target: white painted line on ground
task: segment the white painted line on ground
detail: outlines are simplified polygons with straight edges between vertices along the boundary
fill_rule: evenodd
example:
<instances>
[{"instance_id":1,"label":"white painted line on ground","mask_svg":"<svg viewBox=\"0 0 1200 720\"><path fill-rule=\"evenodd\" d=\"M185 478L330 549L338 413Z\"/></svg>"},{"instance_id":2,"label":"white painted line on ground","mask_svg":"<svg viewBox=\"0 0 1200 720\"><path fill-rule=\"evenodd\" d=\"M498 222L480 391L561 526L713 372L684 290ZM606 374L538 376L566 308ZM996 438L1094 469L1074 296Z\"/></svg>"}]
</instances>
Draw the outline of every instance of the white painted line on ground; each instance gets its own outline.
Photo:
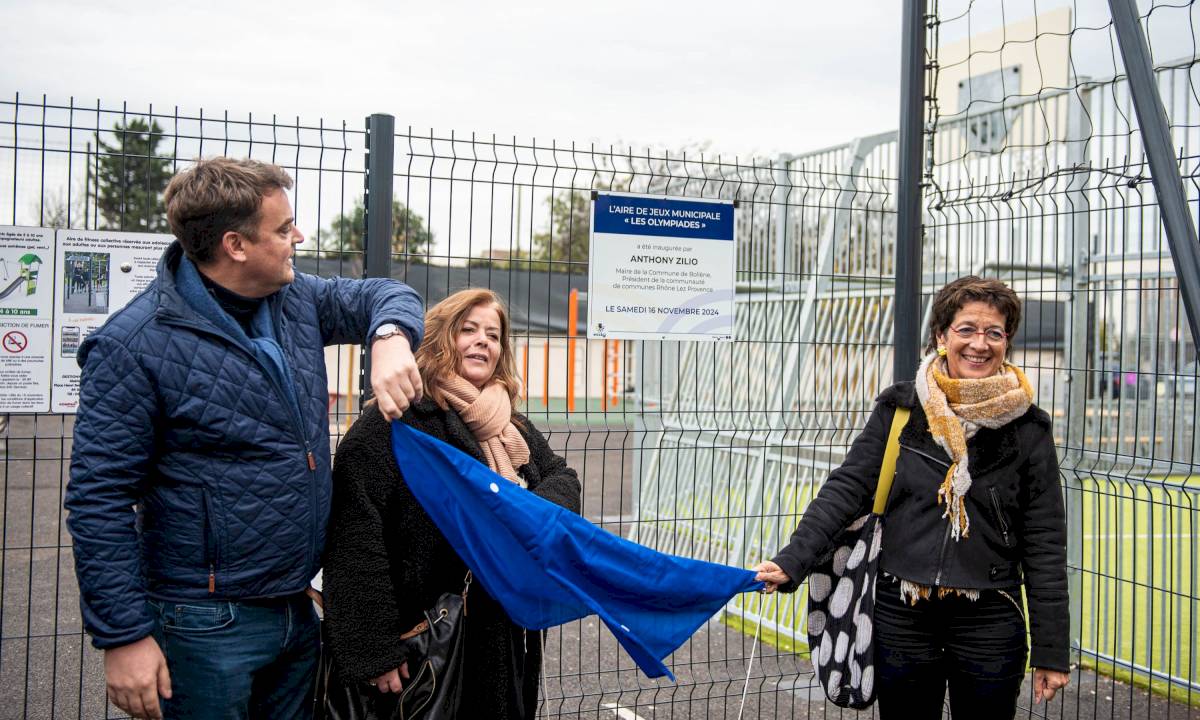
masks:
<instances>
[{"instance_id":1,"label":"white painted line on ground","mask_svg":"<svg viewBox=\"0 0 1200 720\"><path fill-rule=\"evenodd\" d=\"M629 524L637 522L638 518L636 516L627 514L623 515L614 515L610 514L600 516L597 520L592 521L601 524Z\"/></svg>"},{"instance_id":2,"label":"white painted line on ground","mask_svg":"<svg viewBox=\"0 0 1200 720\"><path fill-rule=\"evenodd\" d=\"M613 703L605 703L601 706L607 709L611 709L614 713L615 717L621 720L646 720L628 708L621 707Z\"/></svg>"}]
</instances>

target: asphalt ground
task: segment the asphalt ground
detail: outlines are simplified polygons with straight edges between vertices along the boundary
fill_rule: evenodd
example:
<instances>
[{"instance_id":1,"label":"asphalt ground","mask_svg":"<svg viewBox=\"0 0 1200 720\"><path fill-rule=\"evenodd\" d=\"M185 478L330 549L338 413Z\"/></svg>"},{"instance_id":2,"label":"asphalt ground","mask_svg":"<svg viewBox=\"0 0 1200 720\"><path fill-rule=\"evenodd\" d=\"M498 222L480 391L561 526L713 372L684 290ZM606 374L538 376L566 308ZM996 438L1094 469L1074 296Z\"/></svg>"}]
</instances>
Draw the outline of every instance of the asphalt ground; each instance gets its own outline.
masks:
<instances>
[{"instance_id":1,"label":"asphalt ground","mask_svg":"<svg viewBox=\"0 0 1200 720\"><path fill-rule=\"evenodd\" d=\"M16 416L0 446L0 517L4 518L0 557L0 718L101 718L122 716L104 702L102 655L91 647L81 630L70 547L61 507L71 420L58 416ZM863 715L829 706L810 687L811 667L803 657L755 643L753 638L713 620L700 630L667 661L678 680L648 680L636 668L594 616L547 632L543 698L539 718L614 718L629 720L660 718L828 718ZM613 532L624 532L631 522L632 434L617 430L590 431L576 425L545 428L551 443L579 471L584 489L584 515ZM1052 705L1032 707L1026 691L1018 717L1081 718L1200 718L1200 709L1079 669L1068 689Z\"/></svg>"}]
</instances>

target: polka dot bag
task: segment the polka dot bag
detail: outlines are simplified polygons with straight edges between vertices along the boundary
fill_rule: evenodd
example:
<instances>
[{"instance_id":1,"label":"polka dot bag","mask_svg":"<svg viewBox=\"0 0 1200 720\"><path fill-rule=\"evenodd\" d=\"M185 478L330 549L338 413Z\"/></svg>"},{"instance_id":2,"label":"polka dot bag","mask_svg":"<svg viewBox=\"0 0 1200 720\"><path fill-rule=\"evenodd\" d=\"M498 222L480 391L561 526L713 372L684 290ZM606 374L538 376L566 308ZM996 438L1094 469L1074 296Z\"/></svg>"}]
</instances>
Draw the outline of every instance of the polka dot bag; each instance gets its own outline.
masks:
<instances>
[{"instance_id":1,"label":"polka dot bag","mask_svg":"<svg viewBox=\"0 0 1200 720\"><path fill-rule=\"evenodd\" d=\"M808 632L812 663L827 697L837 706L862 709L872 705L875 697L874 642L874 603L878 558L882 541L882 516L894 477L899 447L899 433L908 420L909 409L896 408L881 468L872 512L859 518L835 536L829 549L815 566L808 578Z\"/></svg>"}]
</instances>

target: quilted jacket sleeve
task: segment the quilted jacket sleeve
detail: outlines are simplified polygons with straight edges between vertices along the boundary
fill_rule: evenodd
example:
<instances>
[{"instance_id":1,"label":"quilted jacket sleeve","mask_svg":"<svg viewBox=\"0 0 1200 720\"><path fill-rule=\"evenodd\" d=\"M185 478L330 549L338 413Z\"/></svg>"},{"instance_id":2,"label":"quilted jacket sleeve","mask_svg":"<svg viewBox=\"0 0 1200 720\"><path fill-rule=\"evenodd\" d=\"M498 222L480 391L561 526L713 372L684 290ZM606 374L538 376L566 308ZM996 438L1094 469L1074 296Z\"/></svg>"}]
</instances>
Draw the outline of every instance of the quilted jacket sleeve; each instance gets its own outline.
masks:
<instances>
[{"instance_id":1,"label":"quilted jacket sleeve","mask_svg":"<svg viewBox=\"0 0 1200 720\"><path fill-rule=\"evenodd\" d=\"M341 278L324 278L298 273L295 280L314 295L324 344L360 344L365 342L381 324L390 322L398 325L407 335L413 351L419 346L423 336L423 309L420 296L409 286L396 280L379 278L356 280Z\"/></svg>"},{"instance_id":2,"label":"quilted jacket sleeve","mask_svg":"<svg viewBox=\"0 0 1200 720\"><path fill-rule=\"evenodd\" d=\"M817 495L810 503L788 543L773 560L787 574L791 581L779 587L784 592L794 591L807 576L812 567L829 545L834 535L870 507L878 482L878 476L887 442L887 435L895 411L893 407L879 402L871 415L863 432L855 439L842 464L830 474Z\"/></svg>"},{"instance_id":3,"label":"quilted jacket sleeve","mask_svg":"<svg viewBox=\"0 0 1200 720\"><path fill-rule=\"evenodd\" d=\"M151 470L155 451L156 402L147 373L125 347L111 338L98 335L85 344L81 354L82 374L79 411L76 418L70 475L65 501L68 528L73 538L74 558L80 590L83 621L97 648L122 646L150 634L154 623L146 602L136 527L136 504L141 486Z\"/></svg>"},{"instance_id":4,"label":"quilted jacket sleeve","mask_svg":"<svg viewBox=\"0 0 1200 720\"><path fill-rule=\"evenodd\" d=\"M578 514L581 509L581 487L576 471L569 467L564 459L552 450L545 438L529 420L522 416L519 421L524 424L526 429L524 434L530 449L530 462L538 466L541 479L537 485L529 488L534 494Z\"/></svg>"}]
</instances>

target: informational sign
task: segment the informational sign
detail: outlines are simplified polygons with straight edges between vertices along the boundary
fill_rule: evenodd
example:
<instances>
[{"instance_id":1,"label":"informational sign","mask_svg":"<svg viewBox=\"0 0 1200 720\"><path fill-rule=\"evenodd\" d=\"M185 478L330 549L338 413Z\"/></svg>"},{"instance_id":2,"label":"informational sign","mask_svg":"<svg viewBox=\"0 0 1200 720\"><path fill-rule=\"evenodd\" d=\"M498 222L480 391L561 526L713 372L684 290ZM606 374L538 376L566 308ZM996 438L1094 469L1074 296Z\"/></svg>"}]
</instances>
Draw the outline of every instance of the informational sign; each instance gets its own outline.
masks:
<instances>
[{"instance_id":1,"label":"informational sign","mask_svg":"<svg viewBox=\"0 0 1200 720\"><path fill-rule=\"evenodd\" d=\"M51 350L54 354L51 401L51 413L74 413L78 406L80 370L75 358L82 341L155 279L157 264L163 252L173 239L171 235L78 230L59 230L57 236L56 260L58 293L54 308L54 333Z\"/></svg>"},{"instance_id":2,"label":"informational sign","mask_svg":"<svg viewBox=\"0 0 1200 720\"><path fill-rule=\"evenodd\" d=\"M594 201L590 247L588 306L588 338L731 341L734 333L735 261L735 207L731 201L714 201L615 193L599 193Z\"/></svg>"},{"instance_id":3,"label":"informational sign","mask_svg":"<svg viewBox=\"0 0 1200 720\"><path fill-rule=\"evenodd\" d=\"M48 412L50 404L51 351L54 285L54 229L0 226L0 412Z\"/></svg>"}]
</instances>

